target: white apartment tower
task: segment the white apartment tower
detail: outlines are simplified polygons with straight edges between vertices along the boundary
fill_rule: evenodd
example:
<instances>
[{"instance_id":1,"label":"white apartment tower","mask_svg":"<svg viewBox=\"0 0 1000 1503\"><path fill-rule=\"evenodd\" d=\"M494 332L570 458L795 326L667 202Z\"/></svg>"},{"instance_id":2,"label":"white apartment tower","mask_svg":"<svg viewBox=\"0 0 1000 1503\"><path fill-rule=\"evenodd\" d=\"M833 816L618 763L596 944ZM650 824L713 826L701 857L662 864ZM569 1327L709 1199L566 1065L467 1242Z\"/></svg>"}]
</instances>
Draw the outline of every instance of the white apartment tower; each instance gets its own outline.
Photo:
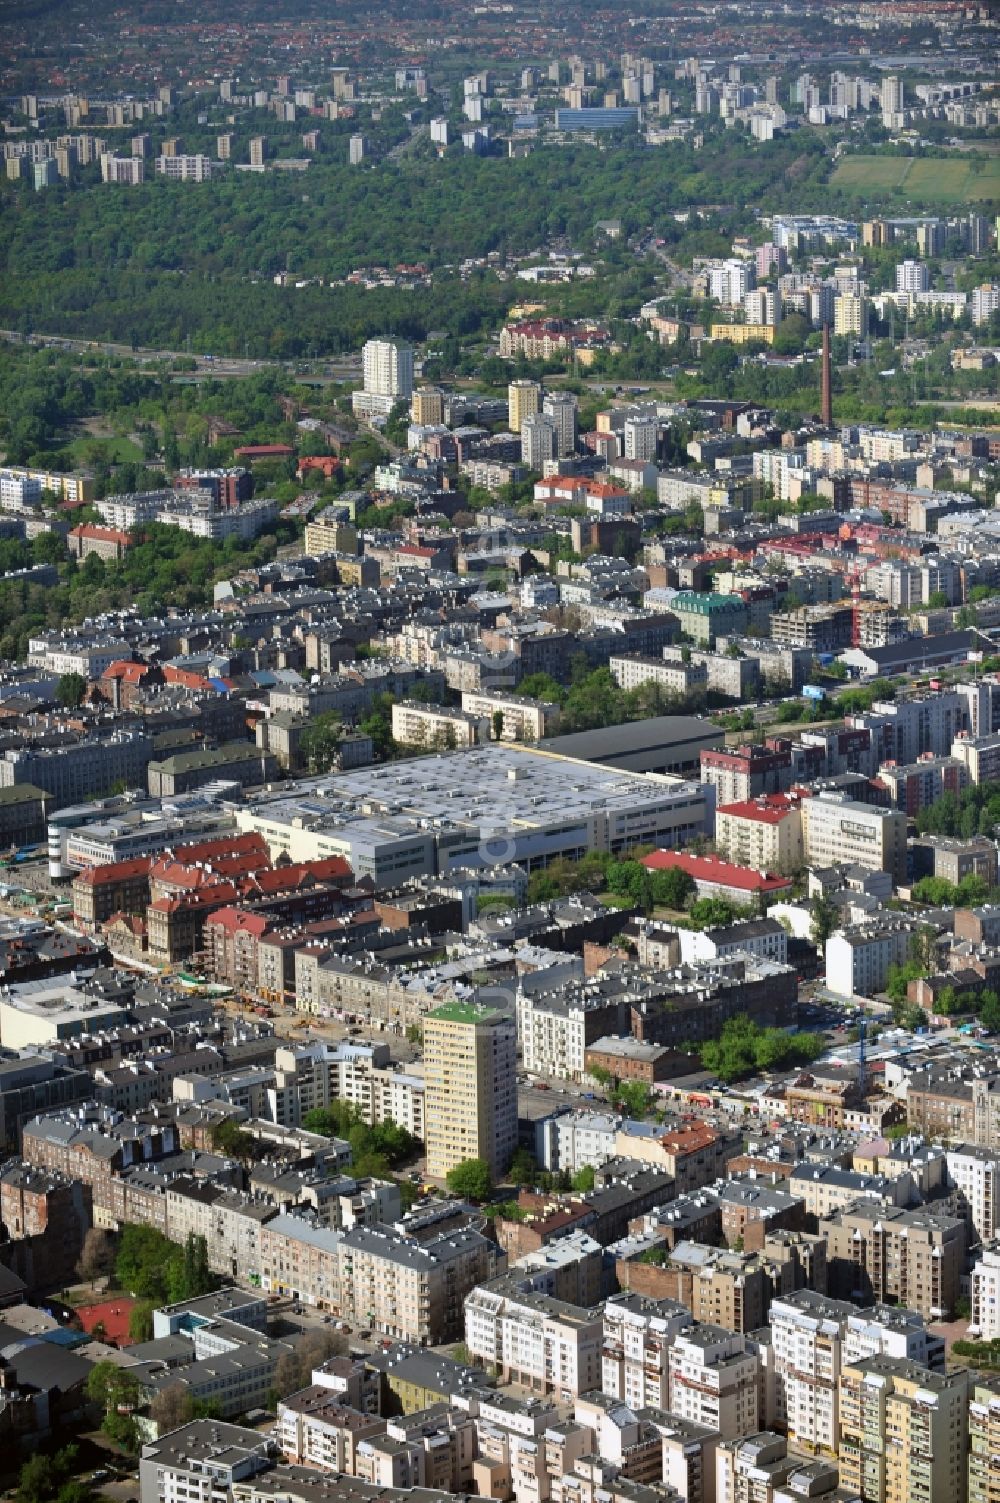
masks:
<instances>
[{"instance_id":1,"label":"white apartment tower","mask_svg":"<svg viewBox=\"0 0 1000 1503\"><path fill-rule=\"evenodd\" d=\"M656 458L657 442L659 424L656 418L636 416L626 419L624 427L624 455L625 459L654 462Z\"/></svg>"},{"instance_id":2,"label":"white apartment tower","mask_svg":"<svg viewBox=\"0 0 1000 1503\"><path fill-rule=\"evenodd\" d=\"M405 343L391 339L374 339L366 342L363 348L363 377L365 393L392 398L393 402L411 398L413 389L413 348Z\"/></svg>"},{"instance_id":3,"label":"white apartment tower","mask_svg":"<svg viewBox=\"0 0 1000 1503\"><path fill-rule=\"evenodd\" d=\"M930 282L928 267L922 262L907 258L896 266L896 291L903 293L920 293L928 290Z\"/></svg>"}]
</instances>

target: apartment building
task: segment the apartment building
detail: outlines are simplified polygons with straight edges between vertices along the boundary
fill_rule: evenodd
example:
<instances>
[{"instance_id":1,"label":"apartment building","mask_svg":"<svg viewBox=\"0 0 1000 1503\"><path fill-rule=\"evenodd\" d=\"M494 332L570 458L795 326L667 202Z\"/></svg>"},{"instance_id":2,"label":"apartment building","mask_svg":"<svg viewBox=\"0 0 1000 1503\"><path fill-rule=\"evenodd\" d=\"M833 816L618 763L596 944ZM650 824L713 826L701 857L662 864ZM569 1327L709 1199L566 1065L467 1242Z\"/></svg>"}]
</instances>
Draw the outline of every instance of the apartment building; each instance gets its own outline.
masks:
<instances>
[{"instance_id":1,"label":"apartment building","mask_svg":"<svg viewBox=\"0 0 1000 1503\"><path fill-rule=\"evenodd\" d=\"M670 1412L716 1430L725 1441L753 1433L759 1426L759 1382L758 1357L749 1349L746 1337L722 1328L705 1325L679 1333L670 1348L668 1357Z\"/></svg>"},{"instance_id":2,"label":"apartment building","mask_svg":"<svg viewBox=\"0 0 1000 1503\"><path fill-rule=\"evenodd\" d=\"M393 740L401 745L441 750L470 747L483 744L490 739L491 727L488 718L474 716L463 709L427 704L411 700L401 700L393 703L391 714L391 731Z\"/></svg>"},{"instance_id":3,"label":"apartment building","mask_svg":"<svg viewBox=\"0 0 1000 1503\"><path fill-rule=\"evenodd\" d=\"M547 736L554 735L558 728L561 712L557 704L509 694L467 690L462 693L462 711L478 720L485 720L490 723L495 739L518 742L536 742ZM499 725L499 737L495 734Z\"/></svg>"},{"instance_id":4,"label":"apartment building","mask_svg":"<svg viewBox=\"0 0 1000 1503\"><path fill-rule=\"evenodd\" d=\"M543 398L540 384L530 380L522 379L511 382L508 387L508 427L512 433L520 434L524 420L541 412Z\"/></svg>"},{"instance_id":5,"label":"apartment building","mask_svg":"<svg viewBox=\"0 0 1000 1503\"><path fill-rule=\"evenodd\" d=\"M915 1182L909 1173L901 1172L892 1177L842 1168L838 1164L806 1162L795 1166L788 1178L788 1186L791 1193L801 1200L807 1213L812 1216L822 1218L862 1200L872 1200L882 1205L902 1207L911 1203L916 1197Z\"/></svg>"},{"instance_id":6,"label":"apartment building","mask_svg":"<svg viewBox=\"0 0 1000 1503\"><path fill-rule=\"evenodd\" d=\"M714 646L719 636L740 636L747 629L747 606L739 595L727 595L681 591L671 599L670 609L678 618L682 631L700 645Z\"/></svg>"},{"instance_id":7,"label":"apartment building","mask_svg":"<svg viewBox=\"0 0 1000 1503\"><path fill-rule=\"evenodd\" d=\"M600 1387L602 1372L603 1317L601 1309L574 1306L533 1289L532 1279L513 1272L471 1291L465 1302L465 1346L472 1360L497 1370L503 1383L518 1383L540 1394L554 1393L563 1401Z\"/></svg>"},{"instance_id":8,"label":"apartment building","mask_svg":"<svg viewBox=\"0 0 1000 1503\"><path fill-rule=\"evenodd\" d=\"M214 1503L218 1497L231 1497L234 1484L247 1483L270 1467L270 1437L213 1418L191 1422L142 1447L139 1465L140 1494L144 1503Z\"/></svg>"},{"instance_id":9,"label":"apartment building","mask_svg":"<svg viewBox=\"0 0 1000 1503\"><path fill-rule=\"evenodd\" d=\"M1000 1158L994 1150L972 1144L963 1144L947 1150L946 1157L948 1185L952 1189L959 1214L967 1221L973 1234L969 1238L970 1245L974 1245L977 1240L984 1245L992 1241L1000 1232Z\"/></svg>"},{"instance_id":10,"label":"apartment building","mask_svg":"<svg viewBox=\"0 0 1000 1503\"><path fill-rule=\"evenodd\" d=\"M610 1114L591 1112L577 1112L562 1109L535 1122L535 1156L540 1166L552 1172L565 1169L573 1173L586 1166L596 1168L614 1156L619 1118Z\"/></svg>"},{"instance_id":11,"label":"apartment building","mask_svg":"<svg viewBox=\"0 0 1000 1503\"><path fill-rule=\"evenodd\" d=\"M841 1486L866 1503L903 1503L919 1499L923 1503L951 1503L966 1496L967 1480L969 1373L961 1370L944 1377L907 1360L876 1355L844 1367L839 1382L841 1433L839 1460Z\"/></svg>"},{"instance_id":12,"label":"apartment building","mask_svg":"<svg viewBox=\"0 0 1000 1503\"><path fill-rule=\"evenodd\" d=\"M160 155L155 160L155 174L172 180L200 182L207 181L212 177L213 163L210 157L200 154Z\"/></svg>"},{"instance_id":13,"label":"apartment building","mask_svg":"<svg viewBox=\"0 0 1000 1503\"><path fill-rule=\"evenodd\" d=\"M994 1247L984 1249L972 1270L970 1278L971 1298L971 1312L969 1326L969 1336L984 1341L1000 1340L1000 1249Z\"/></svg>"},{"instance_id":14,"label":"apartment building","mask_svg":"<svg viewBox=\"0 0 1000 1503\"><path fill-rule=\"evenodd\" d=\"M300 1217L283 1213L260 1228L260 1286L268 1292L288 1295L341 1317L353 1324L425 1347L461 1338L463 1327L463 1300L474 1288L495 1276L499 1255L495 1245L475 1231L464 1227L420 1242L382 1226L357 1227L345 1233L313 1225Z\"/></svg>"},{"instance_id":15,"label":"apartment building","mask_svg":"<svg viewBox=\"0 0 1000 1503\"><path fill-rule=\"evenodd\" d=\"M812 1499L833 1498L839 1481L837 1467L824 1462L809 1462L788 1455L788 1443L783 1436L764 1430L758 1434L722 1443L716 1453L716 1503L781 1503L787 1499L806 1497Z\"/></svg>"},{"instance_id":16,"label":"apartment building","mask_svg":"<svg viewBox=\"0 0 1000 1503\"><path fill-rule=\"evenodd\" d=\"M51 491L59 500L80 503L88 503L94 499L95 482L92 474L52 472L42 469L4 465L0 481L0 506L19 506L40 501L43 490Z\"/></svg>"},{"instance_id":17,"label":"apartment building","mask_svg":"<svg viewBox=\"0 0 1000 1503\"><path fill-rule=\"evenodd\" d=\"M314 1467L321 1471L342 1473L352 1477L356 1471L356 1452L359 1442L384 1434L387 1422L378 1416L362 1412L346 1403L342 1394L322 1384L315 1384L288 1397L277 1406L277 1441L283 1455L290 1464Z\"/></svg>"},{"instance_id":18,"label":"apartment building","mask_svg":"<svg viewBox=\"0 0 1000 1503\"><path fill-rule=\"evenodd\" d=\"M904 965L909 957L916 927L897 917L886 917L861 926L841 930L828 937L825 948L826 984L830 990L843 997L872 997L885 990L891 967Z\"/></svg>"},{"instance_id":19,"label":"apartment building","mask_svg":"<svg viewBox=\"0 0 1000 1503\"><path fill-rule=\"evenodd\" d=\"M806 1454L836 1456L839 1442L838 1388L841 1368L843 1332L848 1319L854 1312L853 1306L804 1290L772 1302L770 1316L775 1376L775 1422L794 1447Z\"/></svg>"},{"instance_id":20,"label":"apartment building","mask_svg":"<svg viewBox=\"0 0 1000 1503\"><path fill-rule=\"evenodd\" d=\"M651 1280L648 1293L654 1289L670 1301L675 1300L689 1310L696 1321L742 1333L749 1333L766 1325L769 1306L776 1280L775 1264L755 1252L706 1247L698 1242L681 1240L672 1250L669 1266L658 1270ZM630 1266L626 1276L631 1286L643 1287L643 1275Z\"/></svg>"},{"instance_id":21,"label":"apartment building","mask_svg":"<svg viewBox=\"0 0 1000 1503\"><path fill-rule=\"evenodd\" d=\"M149 873L151 858L147 856L132 860L115 862L107 865L87 867L74 878L71 886L74 917L77 923L86 930L93 930L105 922L116 912L141 913L149 902Z\"/></svg>"},{"instance_id":22,"label":"apartment building","mask_svg":"<svg viewBox=\"0 0 1000 1503\"><path fill-rule=\"evenodd\" d=\"M362 349L363 392L353 394L361 401L354 401L355 412L367 416L387 416L396 402L411 400L413 389L414 357L412 347L403 341L392 339L373 339L366 342Z\"/></svg>"},{"instance_id":23,"label":"apartment building","mask_svg":"<svg viewBox=\"0 0 1000 1503\"><path fill-rule=\"evenodd\" d=\"M912 817L920 810L934 803L946 793L959 795L970 782L970 774L965 761L960 757L932 757L928 756L911 765L884 764L879 768L878 782L888 789L892 806Z\"/></svg>"},{"instance_id":24,"label":"apartment building","mask_svg":"<svg viewBox=\"0 0 1000 1503\"><path fill-rule=\"evenodd\" d=\"M622 689L629 691L648 684L660 689L665 695L685 696L693 692L708 689L708 668L702 663L688 662L678 659L663 659L639 655L611 656L608 666L612 676Z\"/></svg>"},{"instance_id":25,"label":"apartment building","mask_svg":"<svg viewBox=\"0 0 1000 1503\"><path fill-rule=\"evenodd\" d=\"M744 746L729 750L705 749L700 753L701 781L715 787L718 807L755 800L764 796L786 791L793 781L791 750L751 746Z\"/></svg>"},{"instance_id":26,"label":"apartment building","mask_svg":"<svg viewBox=\"0 0 1000 1503\"><path fill-rule=\"evenodd\" d=\"M455 1002L429 1012L424 1021L424 1049L427 1173L442 1179L452 1167L465 1160L483 1158L495 1180L506 1170L517 1143L516 1030L513 1016L480 1005Z\"/></svg>"},{"instance_id":27,"label":"apartment building","mask_svg":"<svg viewBox=\"0 0 1000 1503\"><path fill-rule=\"evenodd\" d=\"M51 1169L91 1187L95 1224L110 1226L125 1220L126 1196L124 1178L126 1171L140 1164L147 1165L178 1150L177 1130L170 1122L141 1126L113 1111L88 1105L40 1116L24 1124L22 1153L26 1162L38 1168Z\"/></svg>"},{"instance_id":28,"label":"apartment building","mask_svg":"<svg viewBox=\"0 0 1000 1503\"><path fill-rule=\"evenodd\" d=\"M830 1292L845 1298L897 1302L917 1312L929 1321L950 1318L959 1294L967 1241L967 1230L964 1220L927 1209L905 1210L893 1205L856 1203L819 1221L819 1232L827 1239Z\"/></svg>"},{"instance_id":29,"label":"apartment building","mask_svg":"<svg viewBox=\"0 0 1000 1503\"><path fill-rule=\"evenodd\" d=\"M1000 1475L995 1460L1000 1451L1000 1378L974 1375L970 1387L968 1413L969 1435L968 1482L968 1503L996 1503L1000 1495Z\"/></svg>"},{"instance_id":30,"label":"apartment building","mask_svg":"<svg viewBox=\"0 0 1000 1503\"><path fill-rule=\"evenodd\" d=\"M635 1293L617 1295L607 1301L604 1311L601 1384L604 1393L625 1403L633 1410L649 1407L669 1410L669 1378L668 1355L671 1342L679 1332L691 1327L694 1318L686 1307L669 1299L652 1299Z\"/></svg>"},{"instance_id":31,"label":"apartment building","mask_svg":"<svg viewBox=\"0 0 1000 1503\"><path fill-rule=\"evenodd\" d=\"M165 1235L182 1246L190 1235L204 1237L210 1269L234 1280L260 1266L260 1229L277 1212L273 1201L265 1201L182 1175L170 1182L166 1190Z\"/></svg>"},{"instance_id":32,"label":"apartment building","mask_svg":"<svg viewBox=\"0 0 1000 1503\"><path fill-rule=\"evenodd\" d=\"M976 1114L972 1081L926 1069L915 1073L906 1083L906 1104L907 1120L911 1130L927 1137L938 1137L957 1143L976 1141Z\"/></svg>"},{"instance_id":33,"label":"apartment building","mask_svg":"<svg viewBox=\"0 0 1000 1503\"><path fill-rule=\"evenodd\" d=\"M567 990L553 983L552 990L538 994L526 988L519 990L516 1003L518 1035L522 1049L522 1062L526 1070L565 1079L580 1080L586 1071L586 1049L612 1030L618 1032L618 1009L603 992L587 992L583 987Z\"/></svg>"},{"instance_id":34,"label":"apartment building","mask_svg":"<svg viewBox=\"0 0 1000 1503\"><path fill-rule=\"evenodd\" d=\"M420 1065L404 1068L391 1064L389 1046L382 1044L355 1044L347 1041L334 1045L320 1043L278 1047L275 1052L275 1073L271 1116L275 1122L297 1127L309 1111L339 1099L350 1103L362 1121L374 1125L385 1120L394 1121L420 1140L424 1137L424 1083Z\"/></svg>"},{"instance_id":35,"label":"apartment building","mask_svg":"<svg viewBox=\"0 0 1000 1503\"><path fill-rule=\"evenodd\" d=\"M754 800L723 805L716 810L716 844L720 853L734 864L755 870L789 874L801 869L803 862L803 835L799 801L779 793L762 796Z\"/></svg>"},{"instance_id":36,"label":"apartment building","mask_svg":"<svg viewBox=\"0 0 1000 1503\"><path fill-rule=\"evenodd\" d=\"M0 789L27 783L50 794L61 805L80 802L95 795L106 794L117 784L130 788L145 787L148 765L153 755L153 739L140 732L119 731L101 740L87 740L56 747L27 747L7 750L0 760ZM100 671L109 665L104 663Z\"/></svg>"},{"instance_id":37,"label":"apartment building","mask_svg":"<svg viewBox=\"0 0 1000 1503\"><path fill-rule=\"evenodd\" d=\"M870 726L877 743L882 760L890 760L902 765L915 763L923 755L946 756L958 735L965 727L971 713L970 697L954 689L890 702L876 702L868 712L849 717L850 724L855 727Z\"/></svg>"}]
</instances>

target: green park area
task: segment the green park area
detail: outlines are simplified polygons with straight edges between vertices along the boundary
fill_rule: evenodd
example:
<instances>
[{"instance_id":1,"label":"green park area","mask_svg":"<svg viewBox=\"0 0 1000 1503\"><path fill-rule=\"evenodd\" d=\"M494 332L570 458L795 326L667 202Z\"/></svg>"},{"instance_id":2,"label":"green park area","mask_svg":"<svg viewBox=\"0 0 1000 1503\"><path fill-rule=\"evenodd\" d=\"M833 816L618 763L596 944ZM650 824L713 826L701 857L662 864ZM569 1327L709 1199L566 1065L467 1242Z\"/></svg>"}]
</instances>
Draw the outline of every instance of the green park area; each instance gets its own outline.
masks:
<instances>
[{"instance_id":1,"label":"green park area","mask_svg":"<svg viewBox=\"0 0 1000 1503\"><path fill-rule=\"evenodd\" d=\"M831 180L831 187L859 195L886 196L895 201L954 203L969 203L1000 199L1000 155L984 159L978 153L970 156L924 157L877 156L852 155L840 161Z\"/></svg>"}]
</instances>

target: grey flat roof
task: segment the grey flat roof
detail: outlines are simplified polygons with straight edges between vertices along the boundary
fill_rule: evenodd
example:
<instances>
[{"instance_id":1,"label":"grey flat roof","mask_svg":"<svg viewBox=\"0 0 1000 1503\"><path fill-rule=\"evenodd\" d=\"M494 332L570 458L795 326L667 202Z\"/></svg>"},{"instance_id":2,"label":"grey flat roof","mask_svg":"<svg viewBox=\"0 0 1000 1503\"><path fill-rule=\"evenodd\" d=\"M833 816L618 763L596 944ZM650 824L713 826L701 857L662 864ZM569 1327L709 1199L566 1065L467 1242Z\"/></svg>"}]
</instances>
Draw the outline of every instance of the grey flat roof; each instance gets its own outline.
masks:
<instances>
[{"instance_id":1,"label":"grey flat roof","mask_svg":"<svg viewBox=\"0 0 1000 1503\"><path fill-rule=\"evenodd\" d=\"M691 758L703 747L720 747L724 745L724 733L709 721L692 716L677 716L655 717L605 728L543 739L538 744L541 749L556 752L561 755L596 761L606 758L620 758L651 751L670 750L687 753Z\"/></svg>"}]
</instances>

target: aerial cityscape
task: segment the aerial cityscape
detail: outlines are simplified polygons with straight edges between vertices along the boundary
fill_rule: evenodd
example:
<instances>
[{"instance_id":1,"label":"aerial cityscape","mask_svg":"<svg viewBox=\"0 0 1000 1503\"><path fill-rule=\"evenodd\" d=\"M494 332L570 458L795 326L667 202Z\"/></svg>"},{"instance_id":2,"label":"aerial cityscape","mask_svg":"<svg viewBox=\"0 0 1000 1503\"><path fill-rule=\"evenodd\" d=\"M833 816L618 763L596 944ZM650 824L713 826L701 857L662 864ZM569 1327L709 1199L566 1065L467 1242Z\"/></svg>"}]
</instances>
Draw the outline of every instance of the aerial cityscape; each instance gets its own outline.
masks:
<instances>
[{"instance_id":1,"label":"aerial cityscape","mask_svg":"<svg viewBox=\"0 0 1000 1503\"><path fill-rule=\"evenodd\" d=\"M1000 7L992 0L533 0L199 3L6 0L0 32L0 1500L49 1503L1000 1503Z\"/></svg>"}]
</instances>

